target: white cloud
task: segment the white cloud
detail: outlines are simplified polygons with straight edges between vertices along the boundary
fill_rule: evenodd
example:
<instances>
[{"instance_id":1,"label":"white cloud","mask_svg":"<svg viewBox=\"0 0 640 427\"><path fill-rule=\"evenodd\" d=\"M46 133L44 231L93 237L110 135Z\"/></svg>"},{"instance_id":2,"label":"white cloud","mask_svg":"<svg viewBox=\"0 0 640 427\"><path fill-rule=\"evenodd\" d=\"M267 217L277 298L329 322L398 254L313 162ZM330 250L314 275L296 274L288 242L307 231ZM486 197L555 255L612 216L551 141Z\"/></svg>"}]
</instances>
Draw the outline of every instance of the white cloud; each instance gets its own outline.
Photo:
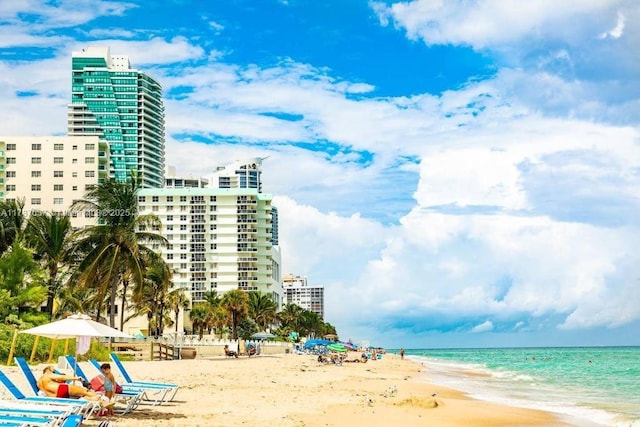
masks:
<instances>
[{"instance_id":1,"label":"white cloud","mask_svg":"<svg viewBox=\"0 0 640 427\"><path fill-rule=\"evenodd\" d=\"M493 328L493 323L488 320L476 326L471 329L471 332L477 333L482 332L487 332L492 330Z\"/></svg>"},{"instance_id":2,"label":"white cloud","mask_svg":"<svg viewBox=\"0 0 640 427\"><path fill-rule=\"evenodd\" d=\"M624 13L618 12L617 21L615 27L601 34L599 38L603 39L606 38L610 38L617 39L621 37L623 33L625 25L625 18Z\"/></svg>"}]
</instances>

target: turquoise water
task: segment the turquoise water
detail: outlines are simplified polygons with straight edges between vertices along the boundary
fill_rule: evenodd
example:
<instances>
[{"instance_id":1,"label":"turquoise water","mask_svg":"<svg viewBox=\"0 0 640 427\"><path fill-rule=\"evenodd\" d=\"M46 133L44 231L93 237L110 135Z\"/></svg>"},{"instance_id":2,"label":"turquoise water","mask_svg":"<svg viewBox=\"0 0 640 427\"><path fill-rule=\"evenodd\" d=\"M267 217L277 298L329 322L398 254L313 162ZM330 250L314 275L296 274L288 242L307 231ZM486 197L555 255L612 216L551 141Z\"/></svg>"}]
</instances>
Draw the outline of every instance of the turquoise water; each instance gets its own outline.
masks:
<instances>
[{"instance_id":1,"label":"turquoise water","mask_svg":"<svg viewBox=\"0 0 640 427\"><path fill-rule=\"evenodd\" d=\"M640 426L640 347L583 347L577 348L510 348L488 349L415 349L406 351L406 356L416 361L424 363L427 380L436 384L452 387L466 392L476 398L555 412L567 417L578 426Z\"/></svg>"}]
</instances>

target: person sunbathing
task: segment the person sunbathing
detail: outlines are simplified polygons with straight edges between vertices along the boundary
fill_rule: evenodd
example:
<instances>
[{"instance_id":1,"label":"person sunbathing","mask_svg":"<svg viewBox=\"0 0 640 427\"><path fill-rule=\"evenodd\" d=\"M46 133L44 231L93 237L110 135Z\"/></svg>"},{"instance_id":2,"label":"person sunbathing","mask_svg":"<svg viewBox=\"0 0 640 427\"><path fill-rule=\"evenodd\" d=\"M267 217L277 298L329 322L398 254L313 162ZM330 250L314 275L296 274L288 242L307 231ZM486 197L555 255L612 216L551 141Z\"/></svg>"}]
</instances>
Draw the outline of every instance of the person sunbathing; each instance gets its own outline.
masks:
<instances>
[{"instance_id":1,"label":"person sunbathing","mask_svg":"<svg viewBox=\"0 0 640 427\"><path fill-rule=\"evenodd\" d=\"M225 345L224 348L225 354L226 356L238 358L238 354L236 351L230 350L228 345Z\"/></svg>"},{"instance_id":2,"label":"person sunbathing","mask_svg":"<svg viewBox=\"0 0 640 427\"><path fill-rule=\"evenodd\" d=\"M54 369L51 365L44 368L42 376L38 379L37 383L38 389L50 397L64 397L79 398L81 397L87 400L98 401L105 406L109 406L102 399L101 395L74 384L67 384L66 381L73 381L80 380L82 378L60 374L56 374ZM67 388L66 392L62 389Z\"/></svg>"}]
</instances>

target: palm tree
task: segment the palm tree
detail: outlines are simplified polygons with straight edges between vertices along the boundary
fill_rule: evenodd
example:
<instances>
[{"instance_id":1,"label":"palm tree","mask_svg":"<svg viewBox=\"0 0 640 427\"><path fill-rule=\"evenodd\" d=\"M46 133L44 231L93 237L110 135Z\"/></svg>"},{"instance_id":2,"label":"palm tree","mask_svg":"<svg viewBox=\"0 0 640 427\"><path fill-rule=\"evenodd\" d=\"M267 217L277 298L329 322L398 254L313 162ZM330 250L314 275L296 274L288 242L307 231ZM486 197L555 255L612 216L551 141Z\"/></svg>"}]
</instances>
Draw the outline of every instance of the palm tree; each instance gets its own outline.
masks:
<instances>
[{"instance_id":1,"label":"palm tree","mask_svg":"<svg viewBox=\"0 0 640 427\"><path fill-rule=\"evenodd\" d=\"M183 289L179 288L170 292L167 297L167 304L170 309L174 311L175 317L175 331L177 335L178 329L179 317L180 311L188 308L190 304L189 299Z\"/></svg>"},{"instance_id":2,"label":"palm tree","mask_svg":"<svg viewBox=\"0 0 640 427\"><path fill-rule=\"evenodd\" d=\"M189 314L190 319L192 323L194 332L198 330L199 337L201 340L207 327L208 329L208 303L201 303L203 302L194 304Z\"/></svg>"},{"instance_id":3,"label":"palm tree","mask_svg":"<svg viewBox=\"0 0 640 427\"><path fill-rule=\"evenodd\" d=\"M232 338L237 340L237 324L241 317L247 314L248 310L248 296L245 291L238 289L234 289L224 294L221 303L221 305L227 309L231 316L232 330Z\"/></svg>"},{"instance_id":4,"label":"palm tree","mask_svg":"<svg viewBox=\"0 0 640 427\"><path fill-rule=\"evenodd\" d=\"M254 291L248 293L248 312L249 316L258 326L261 330L265 330L272 323L276 316L277 307L271 295L269 294Z\"/></svg>"},{"instance_id":5,"label":"palm tree","mask_svg":"<svg viewBox=\"0 0 640 427\"><path fill-rule=\"evenodd\" d=\"M0 200L0 254L4 253L10 248L14 241L20 238L26 218L24 214L24 199L19 199L10 201L4 200Z\"/></svg>"},{"instance_id":6,"label":"palm tree","mask_svg":"<svg viewBox=\"0 0 640 427\"><path fill-rule=\"evenodd\" d=\"M143 286L144 278L147 265L156 255L145 243L167 243L165 238L151 230L160 230L161 224L156 215L139 215L137 207L137 194L142 181L133 173L131 180L123 183L112 179L107 180L90 189L83 200L75 202L71 208L78 210L86 210L97 212L98 224L86 228L78 232L77 249L85 250L86 255L78 266L80 283L109 291L109 317L111 328L115 323L115 315L114 311L117 292L125 277L129 277L135 287ZM103 266L103 274L97 275Z\"/></svg>"},{"instance_id":7,"label":"palm tree","mask_svg":"<svg viewBox=\"0 0 640 427\"><path fill-rule=\"evenodd\" d=\"M212 326L217 329L220 339L222 339L224 328L229 322L230 318L230 314L225 308L220 305L215 306L211 315Z\"/></svg>"},{"instance_id":8,"label":"palm tree","mask_svg":"<svg viewBox=\"0 0 640 427\"><path fill-rule=\"evenodd\" d=\"M34 214L29 219L25 228L24 235L25 241L41 258L48 272L47 286L48 290L46 307L46 311L52 320L54 313L54 301L60 285L58 278L61 269L70 259L70 251L72 240L72 229L70 220L68 215L58 215L46 213Z\"/></svg>"},{"instance_id":9,"label":"palm tree","mask_svg":"<svg viewBox=\"0 0 640 427\"><path fill-rule=\"evenodd\" d=\"M281 323L282 327L291 331L299 331L300 323L300 319L304 310L298 305L291 303L289 303L284 306L282 311L278 313L278 317Z\"/></svg>"}]
</instances>

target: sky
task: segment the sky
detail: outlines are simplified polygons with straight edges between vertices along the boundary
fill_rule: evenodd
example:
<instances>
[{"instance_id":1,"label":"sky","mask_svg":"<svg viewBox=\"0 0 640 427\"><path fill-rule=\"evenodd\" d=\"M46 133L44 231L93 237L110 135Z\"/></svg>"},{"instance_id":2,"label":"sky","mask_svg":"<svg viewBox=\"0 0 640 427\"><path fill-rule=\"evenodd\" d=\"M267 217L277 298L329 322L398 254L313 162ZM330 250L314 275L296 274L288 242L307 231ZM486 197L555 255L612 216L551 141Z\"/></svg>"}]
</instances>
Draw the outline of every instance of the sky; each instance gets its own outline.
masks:
<instances>
[{"instance_id":1,"label":"sky","mask_svg":"<svg viewBox=\"0 0 640 427\"><path fill-rule=\"evenodd\" d=\"M640 345L640 60L640 6L636 0L446 0L373 1L349 0L155 0L103 1L81 0L0 0L0 135L65 135L67 106L71 96L71 53L88 46L110 46L113 55L128 55L133 66L155 77L163 86L166 111L167 162L183 175L206 176L221 165L249 157L268 157L263 164L264 188L278 208L283 272L307 277L310 284L325 286L326 321L337 327L340 337L392 348L614 345Z\"/></svg>"}]
</instances>

